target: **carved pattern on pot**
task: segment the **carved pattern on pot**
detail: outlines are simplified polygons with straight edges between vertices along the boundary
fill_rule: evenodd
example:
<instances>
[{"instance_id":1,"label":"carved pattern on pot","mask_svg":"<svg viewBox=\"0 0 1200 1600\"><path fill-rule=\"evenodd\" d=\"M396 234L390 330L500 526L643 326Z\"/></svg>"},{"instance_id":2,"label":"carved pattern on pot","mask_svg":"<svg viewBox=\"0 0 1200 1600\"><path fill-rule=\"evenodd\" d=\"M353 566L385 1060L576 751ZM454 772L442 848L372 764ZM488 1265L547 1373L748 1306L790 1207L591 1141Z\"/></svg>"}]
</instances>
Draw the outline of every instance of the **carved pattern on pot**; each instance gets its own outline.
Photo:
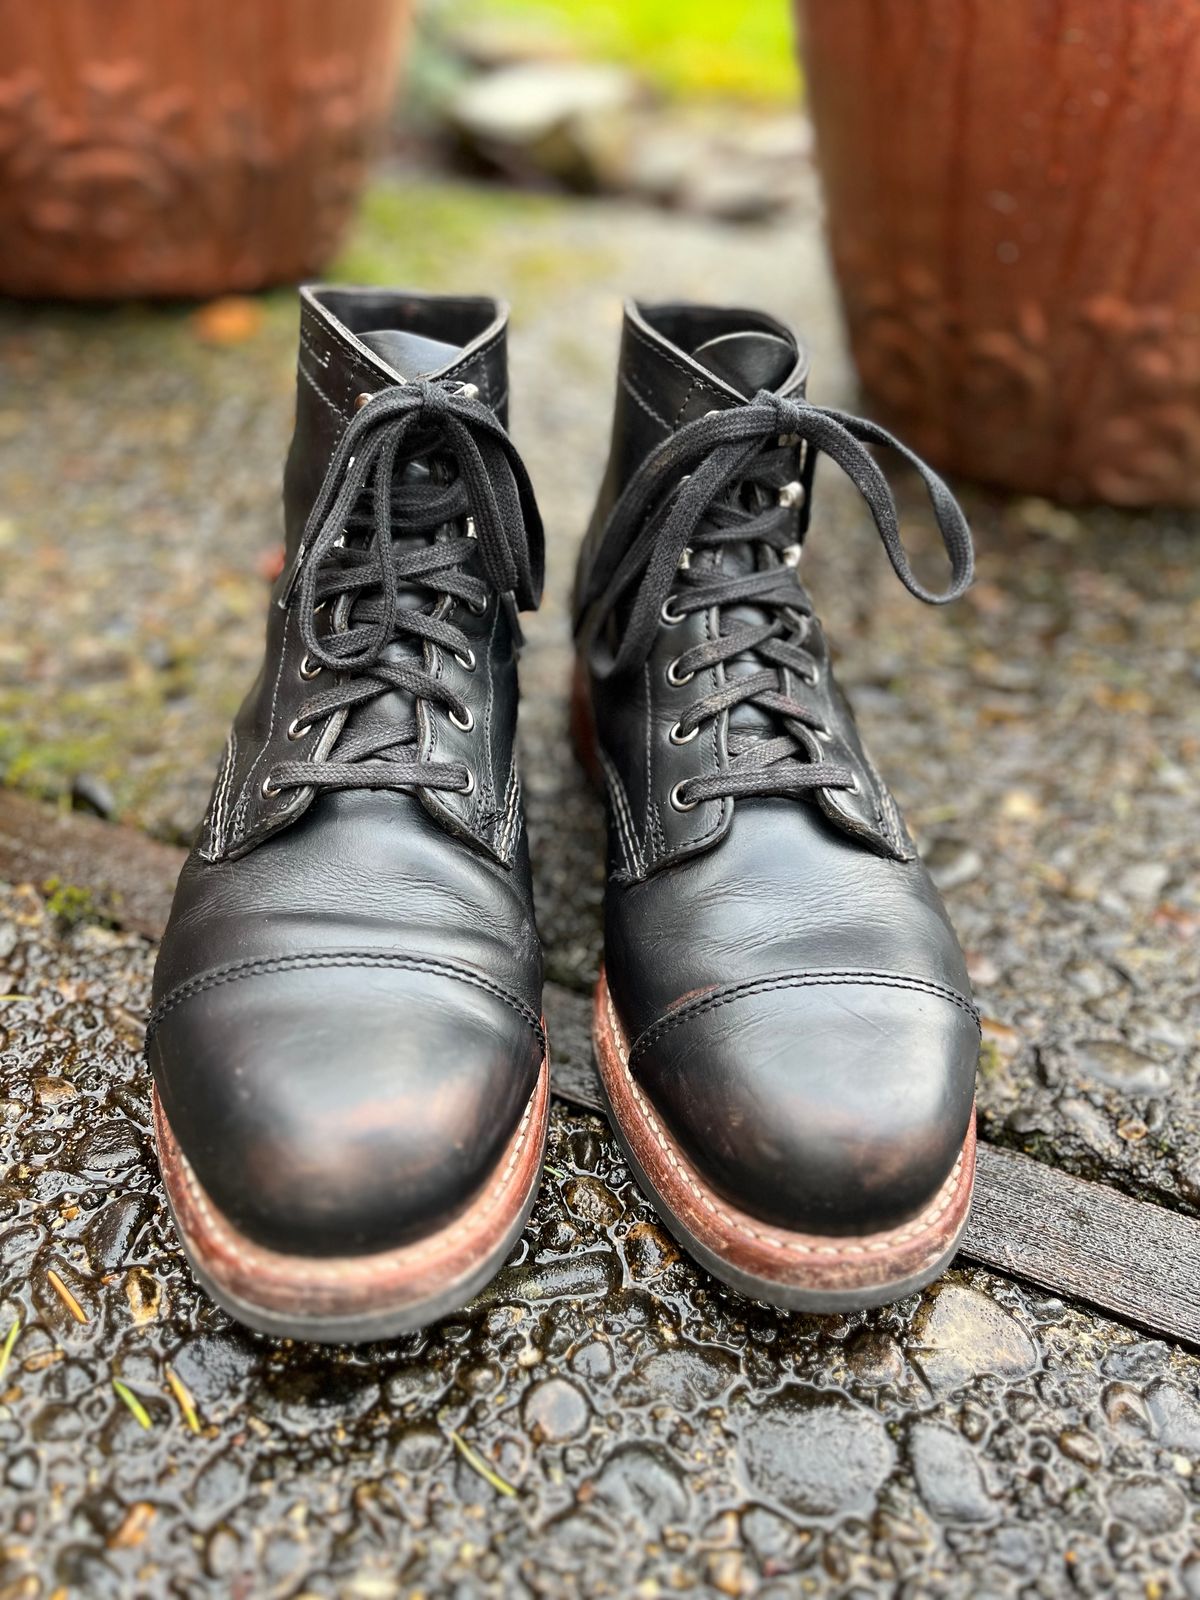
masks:
<instances>
[{"instance_id":1,"label":"carved pattern on pot","mask_svg":"<svg viewBox=\"0 0 1200 1600\"><path fill-rule=\"evenodd\" d=\"M1080 316L1099 346L1097 369L1107 373L1106 391L1113 396L1113 407L1093 425L1096 429L1095 491L1104 498L1123 505L1166 499L1195 497L1194 486L1200 482L1200 317L1160 305L1135 305L1112 295L1101 295L1086 303Z\"/></svg>"},{"instance_id":2,"label":"carved pattern on pot","mask_svg":"<svg viewBox=\"0 0 1200 1600\"><path fill-rule=\"evenodd\" d=\"M87 109L75 117L56 109L46 85L30 70L0 84L0 218L9 241L20 232L28 245L51 253L68 246L85 251L121 250L144 227L194 227L186 208L195 188L196 162L180 133L192 111L192 95L179 88L157 89L147 84L139 67L130 63L91 63L80 76Z\"/></svg>"},{"instance_id":3,"label":"carved pattern on pot","mask_svg":"<svg viewBox=\"0 0 1200 1600\"><path fill-rule=\"evenodd\" d=\"M363 63L345 52L275 64L268 94L255 87L254 76L230 73L214 95L193 82L164 79L152 60L92 60L80 64L68 97L48 70L30 64L0 79L0 290L22 293L206 293L222 287L250 287L319 269L335 249L360 188L381 112L365 95Z\"/></svg>"},{"instance_id":4,"label":"carved pattern on pot","mask_svg":"<svg viewBox=\"0 0 1200 1600\"><path fill-rule=\"evenodd\" d=\"M1004 481L1015 463L1043 462L1041 487L1071 497L1090 495L1124 505L1156 500L1194 501L1200 477L1200 318L1160 305L1136 305L1115 295L1094 296L1052 326L1043 307L1031 299L1019 302L1008 325L971 326L942 295L934 278L918 266L903 267L889 277L866 277L853 249L839 259L854 352L863 385L890 418L903 421L918 449ZM1080 393L1064 401L1067 382L1080 370L1087 376ZM1067 409L1070 426L1055 423Z\"/></svg>"}]
</instances>

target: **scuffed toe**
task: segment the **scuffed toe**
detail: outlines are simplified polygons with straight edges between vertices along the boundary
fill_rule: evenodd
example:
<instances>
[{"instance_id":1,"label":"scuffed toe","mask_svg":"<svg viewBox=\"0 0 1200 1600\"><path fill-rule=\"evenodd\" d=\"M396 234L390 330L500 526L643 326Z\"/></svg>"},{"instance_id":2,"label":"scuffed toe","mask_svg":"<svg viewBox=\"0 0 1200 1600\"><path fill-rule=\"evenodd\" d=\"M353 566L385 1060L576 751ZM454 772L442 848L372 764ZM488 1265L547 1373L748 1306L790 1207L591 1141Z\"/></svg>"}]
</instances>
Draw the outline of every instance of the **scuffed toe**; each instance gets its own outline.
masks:
<instances>
[{"instance_id":1,"label":"scuffed toe","mask_svg":"<svg viewBox=\"0 0 1200 1600\"><path fill-rule=\"evenodd\" d=\"M975 1011L961 995L903 977L809 973L760 980L692 998L643 1033L630 1050L630 1071L651 1105L702 1178L740 1210L788 1231L822 1235L866 1235L897 1227L919 1213L940 1190L959 1157L971 1118L979 1038Z\"/></svg>"},{"instance_id":2,"label":"scuffed toe","mask_svg":"<svg viewBox=\"0 0 1200 1600\"><path fill-rule=\"evenodd\" d=\"M256 1244L290 1255L316 1257L364 1254L399 1247L446 1224L488 1181L517 1127L535 1086L545 1047L538 1022L522 1005L438 963L260 962L228 980L197 984L161 1009L148 1046L158 1093L175 1138L206 1195L225 1218Z\"/></svg>"}]
</instances>

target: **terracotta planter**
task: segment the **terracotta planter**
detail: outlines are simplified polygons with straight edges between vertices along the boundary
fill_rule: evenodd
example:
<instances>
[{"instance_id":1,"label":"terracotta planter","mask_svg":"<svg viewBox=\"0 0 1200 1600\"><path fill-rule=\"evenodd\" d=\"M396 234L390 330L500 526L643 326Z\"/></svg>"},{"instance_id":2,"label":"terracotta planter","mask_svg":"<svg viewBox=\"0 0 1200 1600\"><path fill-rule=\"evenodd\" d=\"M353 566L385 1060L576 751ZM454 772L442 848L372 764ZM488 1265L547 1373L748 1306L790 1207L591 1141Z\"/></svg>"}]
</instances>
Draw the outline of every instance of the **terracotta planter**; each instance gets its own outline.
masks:
<instances>
[{"instance_id":1,"label":"terracotta planter","mask_svg":"<svg viewBox=\"0 0 1200 1600\"><path fill-rule=\"evenodd\" d=\"M95 297L208 295L302 277L320 270L339 242L363 178L365 158L391 107L409 7L403 0L57 0L0 0L0 291L24 295Z\"/></svg>"},{"instance_id":2,"label":"terracotta planter","mask_svg":"<svg viewBox=\"0 0 1200 1600\"><path fill-rule=\"evenodd\" d=\"M949 470L1066 499L1097 498L1118 503L1200 503L1200 2L1194 0L799 0L808 87L827 202L831 243L859 373L878 414L901 428L917 449Z\"/></svg>"}]
</instances>

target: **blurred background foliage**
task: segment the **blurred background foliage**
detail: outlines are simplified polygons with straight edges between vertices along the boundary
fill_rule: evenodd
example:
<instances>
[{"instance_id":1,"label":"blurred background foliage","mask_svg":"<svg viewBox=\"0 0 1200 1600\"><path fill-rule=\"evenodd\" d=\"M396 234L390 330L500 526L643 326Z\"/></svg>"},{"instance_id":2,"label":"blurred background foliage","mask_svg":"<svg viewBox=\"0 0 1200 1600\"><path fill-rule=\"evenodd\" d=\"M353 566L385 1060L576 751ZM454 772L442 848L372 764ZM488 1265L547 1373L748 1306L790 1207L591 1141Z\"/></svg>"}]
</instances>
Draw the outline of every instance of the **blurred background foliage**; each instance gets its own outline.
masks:
<instances>
[{"instance_id":1,"label":"blurred background foliage","mask_svg":"<svg viewBox=\"0 0 1200 1600\"><path fill-rule=\"evenodd\" d=\"M453 18L467 26L493 22L561 38L586 58L622 63L671 96L708 96L773 103L795 100L797 79L789 6L777 0L693 0L684 7L679 0L488 0L445 0L433 10L447 20Z\"/></svg>"}]
</instances>

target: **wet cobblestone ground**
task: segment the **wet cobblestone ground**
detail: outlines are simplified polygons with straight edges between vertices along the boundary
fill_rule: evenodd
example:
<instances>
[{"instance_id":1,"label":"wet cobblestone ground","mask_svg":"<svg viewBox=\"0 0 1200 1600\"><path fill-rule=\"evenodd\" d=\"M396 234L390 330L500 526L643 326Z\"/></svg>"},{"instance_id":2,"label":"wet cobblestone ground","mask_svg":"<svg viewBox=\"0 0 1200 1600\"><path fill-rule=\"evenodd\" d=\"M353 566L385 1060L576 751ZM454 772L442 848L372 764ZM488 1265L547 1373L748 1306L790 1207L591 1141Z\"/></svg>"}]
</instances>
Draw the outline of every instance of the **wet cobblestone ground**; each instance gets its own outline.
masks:
<instances>
[{"instance_id":1,"label":"wet cobblestone ground","mask_svg":"<svg viewBox=\"0 0 1200 1600\"><path fill-rule=\"evenodd\" d=\"M420 1336L353 1352L307 1351L241 1333L191 1285L158 1194L138 1047L154 950L146 941L96 923L86 897L40 881L0 893L0 1337L20 1326L0 1377L0 1597L151 1595L499 1596L1199 1594L1200 1363L1194 1356L983 1272L954 1269L936 1290L876 1313L825 1320L775 1315L729 1295L680 1257L631 1183L600 1120L559 1105L538 1209L513 1262L473 1308ZM870 743L946 889L987 1018L979 1097L988 1136L1162 1203L1199 1212L1200 881L1195 788L1200 755L1200 524L1195 517L1072 512L970 492L981 580L954 613L922 612L896 585L850 494L827 471L806 564ZM227 718L256 662L291 402L295 310L286 296L215 326L184 310L80 312L0 307L0 752L9 780L54 796L81 786L164 837L184 837L202 809ZM584 998L598 961L602 820L565 743L566 584L605 446L620 289L763 303L802 324L816 349L815 399L853 400L814 213L742 232L633 210L398 194L383 185L347 260L358 275L506 291L514 301L514 429L540 491L551 544L549 595L524 664L523 740L556 1053L582 1059Z\"/></svg>"}]
</instances>

